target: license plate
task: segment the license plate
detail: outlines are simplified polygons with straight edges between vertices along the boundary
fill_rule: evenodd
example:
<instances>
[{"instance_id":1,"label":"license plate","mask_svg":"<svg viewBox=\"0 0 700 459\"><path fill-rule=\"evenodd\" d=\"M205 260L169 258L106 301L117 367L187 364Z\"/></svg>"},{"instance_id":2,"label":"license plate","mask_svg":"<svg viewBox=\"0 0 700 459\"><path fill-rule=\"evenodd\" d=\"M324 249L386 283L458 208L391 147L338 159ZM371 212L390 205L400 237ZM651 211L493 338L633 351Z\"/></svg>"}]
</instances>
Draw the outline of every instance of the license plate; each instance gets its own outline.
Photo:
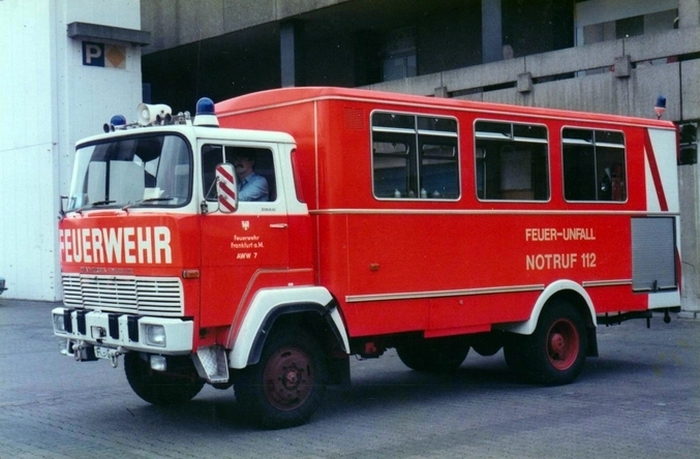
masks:
<instances>
[{"instance_id":1,"label":"license plate","mask_svg":"<svg viewBox=\"0 0 700 459\"><path fill-rule=\"evenodd\" d=\"M113 355L115 351L116 350L111 348L100 346L94 346L94 348L95 356L101 359L104 359L111 360Z\"/></svg>"}]
</instances>

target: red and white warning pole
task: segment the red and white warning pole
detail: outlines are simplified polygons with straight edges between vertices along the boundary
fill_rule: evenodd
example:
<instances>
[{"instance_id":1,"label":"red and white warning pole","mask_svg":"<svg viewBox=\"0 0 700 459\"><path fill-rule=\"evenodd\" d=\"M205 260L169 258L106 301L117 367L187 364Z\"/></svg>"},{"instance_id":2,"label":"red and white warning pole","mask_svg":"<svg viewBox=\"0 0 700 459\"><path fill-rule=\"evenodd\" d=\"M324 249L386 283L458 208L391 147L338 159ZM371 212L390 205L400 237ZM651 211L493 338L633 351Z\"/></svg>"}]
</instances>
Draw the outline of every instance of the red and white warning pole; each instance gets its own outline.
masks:
<instances>
[{"instance_id":1,"label":"red and white warning pole","mask_svg":"<svg viewBox=\"0 0 700 459\"><path fill-rule=\"evenodd\" d=\"M237 200L236 198L237 188L234 177L231 171L227 170L223 164L219 164L216 168L216 172L217 192L219 205L226 209L229 212L234 212L237 207Z\"/></svg>"}]
</instances>

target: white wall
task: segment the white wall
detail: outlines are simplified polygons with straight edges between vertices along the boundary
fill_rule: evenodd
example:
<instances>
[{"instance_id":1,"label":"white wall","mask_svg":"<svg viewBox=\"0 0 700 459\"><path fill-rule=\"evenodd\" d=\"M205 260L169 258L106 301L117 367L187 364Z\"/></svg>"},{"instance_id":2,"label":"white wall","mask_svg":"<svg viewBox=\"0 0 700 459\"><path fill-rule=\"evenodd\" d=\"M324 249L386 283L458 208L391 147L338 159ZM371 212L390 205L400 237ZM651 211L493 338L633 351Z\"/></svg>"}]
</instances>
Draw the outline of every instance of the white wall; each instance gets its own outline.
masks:
<instances>
[{"instance_id":1,"label":"white wall","mask_svg":"<svg viewBox=\"0 0 700 459\"><path fill-rule=\"evenodd\" d=\"M67 194L75 144L79 138L101 132L102 125L115 113L121 113L132 119L141 97L140 48L126 44L127 60L125 69L82 66L82 43L67 36L67 25L75 21L140 30L140 0L0 0L0 276L6 277L8 290L2 297L55 301L62 297L57 252L57 220L60 194Z\"/></svg>"}]
</instances>

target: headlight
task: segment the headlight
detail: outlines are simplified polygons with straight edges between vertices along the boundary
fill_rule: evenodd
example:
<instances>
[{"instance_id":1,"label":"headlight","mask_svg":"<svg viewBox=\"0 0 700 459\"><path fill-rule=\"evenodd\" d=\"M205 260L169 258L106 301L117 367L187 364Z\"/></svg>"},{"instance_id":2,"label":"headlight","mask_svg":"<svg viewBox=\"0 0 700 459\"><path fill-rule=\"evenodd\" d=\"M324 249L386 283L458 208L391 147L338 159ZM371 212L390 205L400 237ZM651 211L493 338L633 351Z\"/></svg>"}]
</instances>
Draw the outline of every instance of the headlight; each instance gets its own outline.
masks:
<instances>
[{"instance_id":1,"label":"headlight","mask_svg":"<svg viewBox=\"0 0 700 459\"><path fill-rule=\"evenodd\" d=\"M161 325L146 325L146 343L153 346L166 347L166 337L165 328Z\"/></svg>"},{"instance_id":2,"label":"headlight","mask_svg":"<svg viewBox=\"0 0 700 459\"><path fill-rule=\"evenodd\" d=\"M64 315L60 314L53 314L53 321L54 331L60 333L65 333Z\"/></svg>"}]
</instances>

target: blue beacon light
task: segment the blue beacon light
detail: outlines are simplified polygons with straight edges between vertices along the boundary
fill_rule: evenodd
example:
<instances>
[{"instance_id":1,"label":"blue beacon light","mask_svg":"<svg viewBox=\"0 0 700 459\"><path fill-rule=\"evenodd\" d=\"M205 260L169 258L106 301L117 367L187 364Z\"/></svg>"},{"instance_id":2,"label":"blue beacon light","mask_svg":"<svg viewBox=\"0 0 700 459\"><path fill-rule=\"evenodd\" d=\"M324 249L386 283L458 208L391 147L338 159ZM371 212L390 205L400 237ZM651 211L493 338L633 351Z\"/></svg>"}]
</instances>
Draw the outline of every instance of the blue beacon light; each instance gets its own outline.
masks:
<instances>
[{"instance_id":1,"label":"blue beacon light","mask_svg":"<svg viewBox=\"0 0 700 459\"><path fill-rule=\"evenodd\" d=\"M215 109L214 102L209 97L204 97L199 99L196 105L196 114L193 123L196 126L205 126L218 127L219 123L215 113Z\"/></svg>"},{"instance_id":2,"label":"blue beacon light","mask_svg":"<svg viewBox=\"0 0 700 459\"><path fill-rule=\"evenodd\" d=\"M115 115L111 117L110 122L103 125L103 129L105 133L119 129L124 129L126 126L126 118L122 115Z\"/></svg>"},{"instance_id":3,"label":"blue beacon light","mask_svg":"<svg viewBox=\"0 0 700 459\"><path fill-rule=\"evenodd\" d=\"M657 119L660 119L666 109L666 99L664 96L660 95L657 99L654 109L657 116Z\"/></svg>"}]
</instances>

